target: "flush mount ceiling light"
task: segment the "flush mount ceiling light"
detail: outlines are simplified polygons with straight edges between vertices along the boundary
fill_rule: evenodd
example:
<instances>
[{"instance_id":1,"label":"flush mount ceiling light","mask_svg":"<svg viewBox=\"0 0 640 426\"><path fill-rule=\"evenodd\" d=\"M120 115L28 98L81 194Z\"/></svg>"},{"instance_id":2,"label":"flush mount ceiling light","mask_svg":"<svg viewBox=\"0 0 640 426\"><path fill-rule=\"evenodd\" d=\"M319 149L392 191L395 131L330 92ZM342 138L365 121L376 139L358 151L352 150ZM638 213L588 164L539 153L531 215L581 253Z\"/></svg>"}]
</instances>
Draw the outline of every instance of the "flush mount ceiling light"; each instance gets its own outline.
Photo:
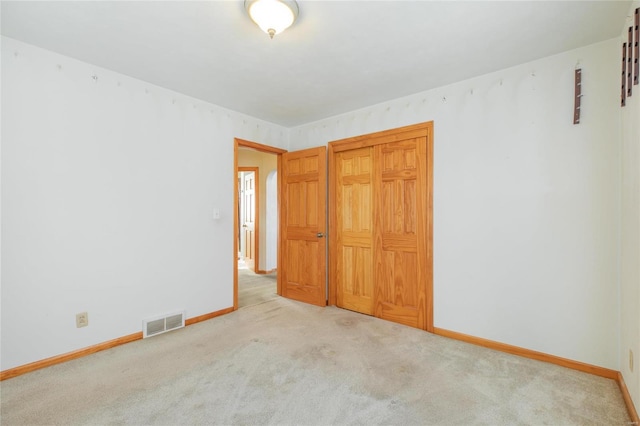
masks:
<instances>
[{"instance_id":1,"label":"flush mount ceiling light","mask_svg":"<svg viewBox=\"0 0 640 426\"><path fill-rule=\"evenodd\" d=\"M252 20L265 32L272 38L292 25L298 15L298 6L295 0L245 0L244 4L247 11Z\"/></svg>"}]
</instances>

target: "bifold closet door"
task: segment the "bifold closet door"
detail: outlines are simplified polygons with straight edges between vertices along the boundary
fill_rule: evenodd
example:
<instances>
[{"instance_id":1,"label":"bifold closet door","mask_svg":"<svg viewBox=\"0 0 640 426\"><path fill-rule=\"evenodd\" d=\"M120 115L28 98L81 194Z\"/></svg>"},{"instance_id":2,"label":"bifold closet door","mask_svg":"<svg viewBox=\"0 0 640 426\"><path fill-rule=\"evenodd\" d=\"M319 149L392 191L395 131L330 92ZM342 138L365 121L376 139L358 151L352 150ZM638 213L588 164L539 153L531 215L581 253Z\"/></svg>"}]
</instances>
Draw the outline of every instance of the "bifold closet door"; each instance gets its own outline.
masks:
<instances>
[{"instance_id":1,"label":"bifold closet door","mask_svg":"<svg viewBox=\"0 0 640 426\"><path fill-rule=\"evenodd\" d=\"M374 248L375 316L422 329L427 329L427 228L427 150L426 137L418 137L374 146L374 210Z\"/></svg>"},{"instance_id":2,"label":"bifold closet door","mask_svg":"<svg viewBox=\"0 0 640 426\"><path fill-rule=\"evenodd\" d=\"M336 302L337 306L422 329L427 328L427 287L428 277L427 237L430 230L427 219L427 138L414 134L407 138L398 137L391 143L374 143L370 146L335 153L335 179L336 273Z\"/></svg>"},{"instance_id":3,"label":"bifold closet door","mask_svg":"<svg viewBox=\"0 0 640 426\"><path fill-rule=\"evenodd\" d=\"M373 251L373 196L372 192L373 148L369 147L337 153L335 161L336 175L336 191L337 261L336 274L337 306L366 314L372 315L374 310Z\"/></svg>"}]
</instances>

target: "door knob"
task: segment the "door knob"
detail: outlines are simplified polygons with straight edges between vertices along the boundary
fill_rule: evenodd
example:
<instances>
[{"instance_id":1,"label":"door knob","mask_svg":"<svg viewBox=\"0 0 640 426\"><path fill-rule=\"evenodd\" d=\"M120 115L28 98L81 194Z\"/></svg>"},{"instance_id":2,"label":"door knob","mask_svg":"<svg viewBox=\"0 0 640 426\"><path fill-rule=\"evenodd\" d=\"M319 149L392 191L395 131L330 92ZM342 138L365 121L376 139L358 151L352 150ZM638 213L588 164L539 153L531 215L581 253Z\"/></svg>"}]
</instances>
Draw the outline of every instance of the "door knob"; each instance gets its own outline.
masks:
<instances>
[{"instance_id":1,"label":"door knob","mask_svg":"<svg viewBox=\"0 0 640 426\"><path fill-rule=\"evenodd\" d=\"M325 236L325 234L321 232L318 232L317 235L318 238L321 238Z\"/></svg>"}]
</instances>

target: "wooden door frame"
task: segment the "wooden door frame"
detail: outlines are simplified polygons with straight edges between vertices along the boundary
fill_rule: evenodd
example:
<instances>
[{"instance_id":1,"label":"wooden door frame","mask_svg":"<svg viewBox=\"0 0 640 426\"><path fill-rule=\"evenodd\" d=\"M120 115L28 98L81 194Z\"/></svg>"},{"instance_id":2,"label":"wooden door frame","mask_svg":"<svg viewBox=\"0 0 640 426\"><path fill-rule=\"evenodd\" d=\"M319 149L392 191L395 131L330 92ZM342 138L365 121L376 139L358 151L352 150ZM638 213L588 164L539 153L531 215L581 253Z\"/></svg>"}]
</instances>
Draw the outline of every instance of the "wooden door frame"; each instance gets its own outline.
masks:
<instances>
[{"instance_id":1,"label":"wooden door frame","mask_svg":"<svg viewBox=\"0 0 640 426\"><path fill-rule=\"evenodd\" d=\"M282 154L287 152L286 150L245 140L238 138L234 138L234 178L233 182L234 190L234 231L233 246L234 250L233 255L233 280L234 284L233 299L233 309L237 311L238 307L238 244L239 224L237 211L239 206L238 187L238 172L241 171L238 165L238 151L239 147L245 147L260 152L277 155L277 180L278 192L277 203L280 212L280 206L281 200L280 196L281 192L281 158ZM278 238L278 258L277 263L279 269L281 264L280 247L280 241ZM281 296L281 285L279 279L277 292ZM256 243L256 258L258 258L259 252ZM277 222L280 229L280 215L278 215ZM258 220L259 211L257 208L256 221Z\"/></svg>"},{"instance_id":2,"label":"wooden door frame","mask_svg":"<svg viewBox=\"0 0 640 426\"><path fill-rule=\"evenodd\" d=\"M253 241L255 250L254 255L254 262L253 273L259 273L259 258L260 252L259 247L260 239L259 235L260 229L260 222L259 218L260 210L260 198L259 193L260 189L259 176L260 178L259 167L238 166L238 172L254 172L254 243ZM240 200L238 200L238 201L240 205Z\"/></svg>"},{"instance_id":3,"label":"wooden door frame","mask_svg":"<svg viewBox=\"0 0 640 426\"><path fill-rule=\"evenodd\" d=\"M426 331L433 332L433 121L422 123L329 142L328 147L328 203L329 225L328 229L329 245L329 286L328 305L336 305L337 299L337 234L336 188L337 184L336 167L336 158L338 153L359 148L370 147L410 138L424 137L426 131L427 153L427 186L426 191L427 203L426 214L427 218L426 231L427 248L426 317Z\"/></svg>"}]
</instances>

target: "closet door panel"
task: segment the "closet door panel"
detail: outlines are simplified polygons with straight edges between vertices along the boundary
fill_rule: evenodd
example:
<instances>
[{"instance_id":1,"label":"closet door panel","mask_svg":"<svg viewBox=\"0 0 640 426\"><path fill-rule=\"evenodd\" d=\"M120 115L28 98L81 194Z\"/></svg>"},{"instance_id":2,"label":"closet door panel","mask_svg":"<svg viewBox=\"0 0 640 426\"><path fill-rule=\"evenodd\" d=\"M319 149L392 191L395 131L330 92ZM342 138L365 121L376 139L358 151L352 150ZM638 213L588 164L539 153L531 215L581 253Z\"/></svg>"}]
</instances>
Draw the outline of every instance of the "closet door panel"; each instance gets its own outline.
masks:
<instances>
[{"instance_id":1,"label":"closet door panel","mask_svg":"<svg viewBox=\"0 0 640 426\"><path fill-rule=\"evenodd\" d=\"M426 230L426 217L427 209L425 192L426 184L426 138L413 138L400 141L378 145L374 149L374 184L376 189L374 199L375 269L374 275L375 287L375 316L419 328L426 328L426 276L427 272L426 255L426 240L423 236Z\"/></svg>"},{"instance_id":2,"label":"closet door panel","mask_svg":"<svg viewBox=\"0 0 640 426\"><path fill-rule=\"evenodd\" d=\"M337 305L343 308L367 314L373 314L373 271L372 190L372 148L362 148L339 153L336 157L336 181L337 247Z\"/></svg>"}]
</instances>

